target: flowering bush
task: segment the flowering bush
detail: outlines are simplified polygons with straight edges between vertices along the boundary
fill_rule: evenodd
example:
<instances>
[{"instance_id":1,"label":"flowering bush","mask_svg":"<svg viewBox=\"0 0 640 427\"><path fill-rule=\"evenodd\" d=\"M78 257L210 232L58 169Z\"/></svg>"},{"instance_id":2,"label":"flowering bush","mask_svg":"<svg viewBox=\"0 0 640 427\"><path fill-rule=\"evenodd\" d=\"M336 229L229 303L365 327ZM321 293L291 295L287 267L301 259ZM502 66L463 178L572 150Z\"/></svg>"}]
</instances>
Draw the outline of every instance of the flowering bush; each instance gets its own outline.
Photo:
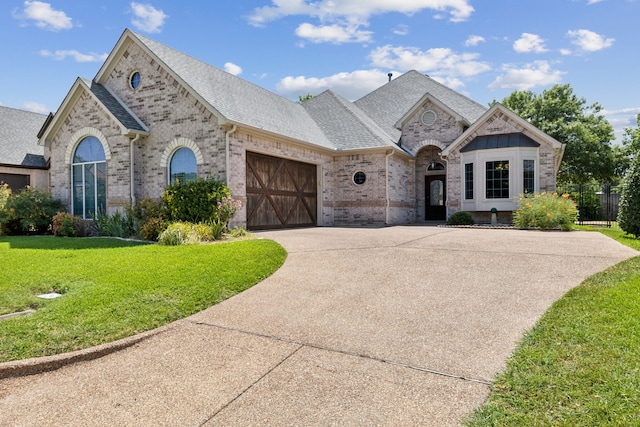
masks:
<instances>
[{"instance_id":1,"label":"flowering bush","mask_svg":"<svg viewBox=\"0 0 640 427\"><path fill-rule=\"evenodd\" d=\"M518 208L514 214L514 225L519 228L557 229L570 230L577 219L578 215L578 211L575 203L567 193L561 196L556 193L544 193L532 193L520 195Z\"/></svg>"}]
</instances>

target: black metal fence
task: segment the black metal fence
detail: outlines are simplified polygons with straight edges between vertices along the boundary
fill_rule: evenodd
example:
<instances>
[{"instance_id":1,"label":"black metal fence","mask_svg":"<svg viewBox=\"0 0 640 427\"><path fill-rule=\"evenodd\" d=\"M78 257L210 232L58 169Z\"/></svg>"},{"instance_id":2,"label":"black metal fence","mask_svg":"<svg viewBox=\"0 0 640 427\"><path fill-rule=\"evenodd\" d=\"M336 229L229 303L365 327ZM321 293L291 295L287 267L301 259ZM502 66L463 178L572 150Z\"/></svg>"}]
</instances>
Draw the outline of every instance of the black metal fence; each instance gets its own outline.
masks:
<instances>
[{"instance_id":1,"label":"black metal fence","mask_svg":"<svg viewBox=\"0 0 640 427\"><path fill-rule=\"evenodd\" d=\"M620 196L620 186L614 186L607 183L601 184L578 184L558 185L558 193L568 193L577 205L579 213L579 224L606 227L611 227L613 222L617 219Z\"/></svg>"}]
</instances>

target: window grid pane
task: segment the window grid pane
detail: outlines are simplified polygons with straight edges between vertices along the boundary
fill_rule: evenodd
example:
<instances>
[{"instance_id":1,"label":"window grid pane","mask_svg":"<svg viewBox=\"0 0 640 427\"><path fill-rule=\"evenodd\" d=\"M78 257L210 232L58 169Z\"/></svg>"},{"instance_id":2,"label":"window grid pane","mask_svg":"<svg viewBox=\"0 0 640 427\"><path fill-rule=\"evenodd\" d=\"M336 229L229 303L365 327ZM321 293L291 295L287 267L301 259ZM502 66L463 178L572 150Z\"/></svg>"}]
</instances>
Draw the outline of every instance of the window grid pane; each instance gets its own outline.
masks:
<instances>
[{"instance_id":1,"label":"window grid pane","mask_svg":"<svg viewBox=\"0 0 640 427\"><path fill-rule=\"evenodd\" d=\"M185 182L194 181L197 177L197 166L195 154L189 148L183 147L177 150L173 155L170 162L169 169L170 183L172 184L178 181L183 183Z\"/></svg>"},{"instance_id":2,"label":"window grid pane","mask_svg":"<svg viewBox=\"0 0 640 427\"><path fill-rule=\"evenodd\" d=\"M535 193L535 160L523 160L523 191L526 193Z\"/></svg>"},{"instance_id":3,"label":"window grid pane","mask_svg":"<svg viewBox=\"0 0 640 427\"><path fill-rule=\"evenodd\" d=\"M486 198L490 199L509 198L509 162L505 160L506 161L492 161L486 163Z\"/></svg>"},{"instance_id":4,"label":"window grid pane","mask_svg":"<svg viewBox=\"0 0 640 427\"><path fill-rule=\"evenodd\" d=\"M465 164L465 199L470 200L474 198L473 179L473 163Z\"/></svg>"}]
</instances>

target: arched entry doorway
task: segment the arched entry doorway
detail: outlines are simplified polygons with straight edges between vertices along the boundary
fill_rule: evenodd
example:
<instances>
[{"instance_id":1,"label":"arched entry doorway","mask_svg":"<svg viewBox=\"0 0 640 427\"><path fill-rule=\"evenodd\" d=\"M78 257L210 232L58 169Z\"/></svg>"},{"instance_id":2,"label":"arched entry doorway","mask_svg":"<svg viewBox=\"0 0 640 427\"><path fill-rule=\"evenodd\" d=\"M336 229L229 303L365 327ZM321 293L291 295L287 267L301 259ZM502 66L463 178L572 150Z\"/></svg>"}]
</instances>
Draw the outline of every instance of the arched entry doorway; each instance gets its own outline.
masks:
<instances>
[{"instance_id":1,"label":"arched entry doorway","mask_svg":"<svg viewBox=\"0 0 640 427\"><path fill-rule=\"evenodd\" d=\"M430 163L427 169L427 173L425 176L425 221L441 221L446 219L446 177L444 164L435 161Z\"/></svg>"},{"instance_id":2,"label":"arched entry doorway","mask_svg":"<svg viewBox=\"0 0 640 427\"><path fill-rule=\"evenodd\" d=\"M439 156L443 148L435 140L434 143L428 143L420 149L416 156L416 221L437 221L444 222L446 219L446 197L447 193L446 182L446 162Z\"/></svg>"}]
</instances>

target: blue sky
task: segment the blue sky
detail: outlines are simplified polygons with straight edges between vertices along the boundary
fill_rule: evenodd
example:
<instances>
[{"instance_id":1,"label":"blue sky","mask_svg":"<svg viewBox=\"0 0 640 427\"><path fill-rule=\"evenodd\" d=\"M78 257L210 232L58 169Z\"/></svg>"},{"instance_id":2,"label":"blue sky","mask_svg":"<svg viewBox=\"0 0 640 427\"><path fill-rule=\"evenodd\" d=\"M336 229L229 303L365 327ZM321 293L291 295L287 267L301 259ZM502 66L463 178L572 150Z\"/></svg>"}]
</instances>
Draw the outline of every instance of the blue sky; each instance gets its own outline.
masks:
<instances>
[{"instance_id":1,"label":"blue sky","mask_svg":"<svg viewBox=\"0 0 640 427\"><path fill-rule=\"evenodd\" d=\"M92 78L126 27L296 101L299 95L316 94L329 88L353 101L386 82L389 71L395 76L412 69L423 72L483 104L500 100L516 89L539 93L555 84L570 83L577 95L602 105L618 136L625 126L636 126L635 116L640 112L640 85L637 78L640 67L640 0L250 0L246 1L200 0L134 2L121 0L93 0L3 1L0 7L0 105L46 113L56 110L77 76Z\"/></svg>"}]
</instances>

